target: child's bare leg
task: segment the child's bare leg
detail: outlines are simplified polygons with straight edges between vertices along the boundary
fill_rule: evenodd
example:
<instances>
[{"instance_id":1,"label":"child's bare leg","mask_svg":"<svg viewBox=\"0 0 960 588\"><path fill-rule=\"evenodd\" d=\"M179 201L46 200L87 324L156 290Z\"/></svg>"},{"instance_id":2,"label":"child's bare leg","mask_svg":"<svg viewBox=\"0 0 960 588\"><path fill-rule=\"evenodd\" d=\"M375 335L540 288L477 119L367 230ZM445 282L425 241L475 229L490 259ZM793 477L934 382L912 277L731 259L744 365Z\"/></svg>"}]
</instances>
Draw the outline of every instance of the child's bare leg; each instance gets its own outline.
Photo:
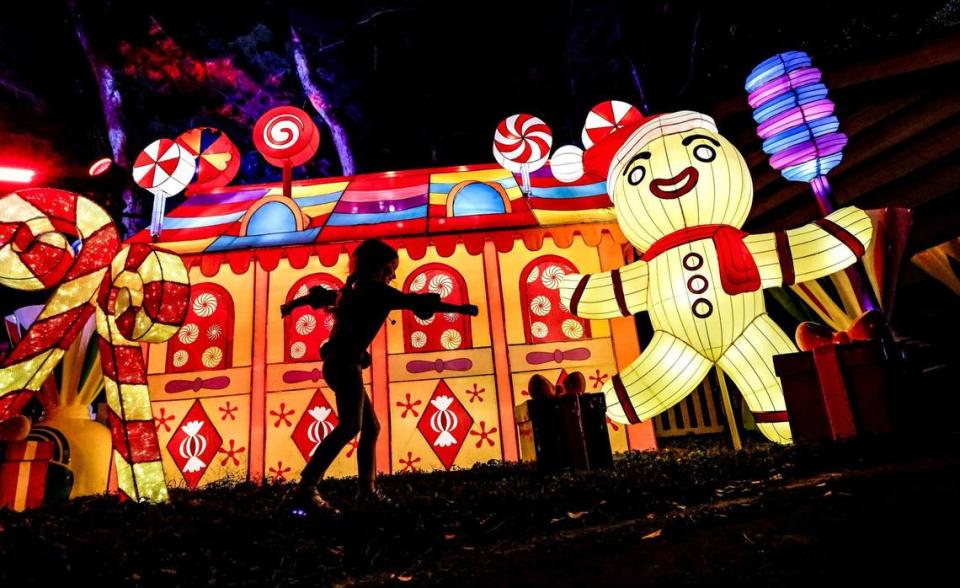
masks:
<instances>
[{"instance_id":1,"label":"child's bare leg","mask_svg":"<svg viewBox=\"0 0 960 588\"><path fill-rule=\"evenodd\" d=\"M369 398L364 391L363 395L364 400L361 412L361 424L360 437L357 450L359 490L362 493L374 493L376 489L375 477L376 473L376 444L380 429L380 425Z\"/></svg>"}]
</instances>

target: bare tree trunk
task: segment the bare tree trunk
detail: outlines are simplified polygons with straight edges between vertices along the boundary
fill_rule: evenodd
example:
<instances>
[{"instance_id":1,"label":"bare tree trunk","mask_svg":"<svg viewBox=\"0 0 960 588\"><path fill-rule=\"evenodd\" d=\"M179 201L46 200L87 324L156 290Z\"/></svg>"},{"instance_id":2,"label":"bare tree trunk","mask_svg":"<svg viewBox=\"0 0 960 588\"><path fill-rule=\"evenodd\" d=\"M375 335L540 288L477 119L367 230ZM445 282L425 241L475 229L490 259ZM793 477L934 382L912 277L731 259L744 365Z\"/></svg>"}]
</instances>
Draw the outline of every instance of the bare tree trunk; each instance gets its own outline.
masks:
<instances>
[{"instance_id":1,"label":"bare tree trunk","mask_svg":"<svg viewBox=\"0 0 960 588\"><path fill-rule=\"evenodd\" d=\"M129 164L126 153L127 138L122 121L122 98L116 84L113 69L97 55L91 46L75 0L68 0L67 4L74 23L75 33L89 63L98 86L114 164L128 170ZM123 189L122 198L124 203L121 222L126 236L130 236L141 228L141 202L127 183Z\"/></svg>"},{"instance_id":2,"label":"bare tree trunk","mask_svg":"<svg viewBox=\"0 0 960 588\"><path fill-rule=\"evenodd\" d=\"M312 78L311 71L303 46L295 27L291 23L290 30L293 50L298 76L305 93L313 106L329 128L340 162L343 176L349 176L354 175L355 171L353 159L346 131L337 119L326 96L314 82Z\"/></svg>"}]
</instances>

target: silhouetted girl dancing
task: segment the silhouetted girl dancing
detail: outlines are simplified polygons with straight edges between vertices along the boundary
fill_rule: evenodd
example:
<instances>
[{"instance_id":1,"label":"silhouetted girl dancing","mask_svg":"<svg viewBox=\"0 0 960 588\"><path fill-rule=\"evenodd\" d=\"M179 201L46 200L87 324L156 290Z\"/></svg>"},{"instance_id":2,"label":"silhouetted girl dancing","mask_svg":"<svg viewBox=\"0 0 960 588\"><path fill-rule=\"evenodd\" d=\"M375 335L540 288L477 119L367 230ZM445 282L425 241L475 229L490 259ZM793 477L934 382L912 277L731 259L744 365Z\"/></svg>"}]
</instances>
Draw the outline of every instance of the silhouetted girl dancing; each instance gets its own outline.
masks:
<instances>
[{"instance_id":1,"label":"silhouetted girl dancing","mask_svg":"<svg viewBox=\"0 0 960 588\"><path fill-rule=\"evenodd\" d=\"M328 341L321 349L324 379L335 395L339 421L336 427L324 438L303 470L294 500L301 506L336 512L320 494L317 485L335 458L350 440L360 433L357 452L359 490L358 501L387 501L376 488L375 448L380 426L369 397L363 387L361 370L371 364L371 358L367 350L391 310L400 309L412 310L420 319L426 319L438 312L453 312L475 316L478 312L476 305L454 305L443 303L438 294L403 293L388 285L395 279L399 261L397 251L380 240L370 239L358 246L351 259L351 272L342 290L334 291L318 286L311 289L308 295L281 306L281 314L286 317L294 308L308 304L315 308L330 307L334 315L335 323Z\"/></svg>"}]
</instances>

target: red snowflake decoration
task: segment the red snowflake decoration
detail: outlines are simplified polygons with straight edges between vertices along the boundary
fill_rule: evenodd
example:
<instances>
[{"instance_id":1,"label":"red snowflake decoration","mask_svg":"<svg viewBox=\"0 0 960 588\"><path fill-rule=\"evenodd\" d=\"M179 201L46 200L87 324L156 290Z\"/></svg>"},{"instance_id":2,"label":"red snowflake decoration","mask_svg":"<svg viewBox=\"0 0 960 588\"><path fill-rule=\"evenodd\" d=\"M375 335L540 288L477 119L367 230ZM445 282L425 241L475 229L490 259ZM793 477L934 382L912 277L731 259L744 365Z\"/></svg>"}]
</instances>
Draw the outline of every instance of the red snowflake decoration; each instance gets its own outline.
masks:
<instances>
[{"instance_id":1,"label":"red snowflake decoration","mask_svg":"<svg viewBox=\"0 0 960 588\"><path fill-rule=\"evenodd\" d=\"M221 462L221 466L225 466L227 462L232 460L235 466L240 466L240 461L237 455L246 451L244 447L235 447L235 439L229 439L229 447L226 449L222 448L218 449L218 453L222 453L226 455Z\"/></svg>"},{"instance_id":2,"label":"red snowflake decoration","mask_svg":"<svg viewBox=\"0 0 960 588\"><path fill-rule=\"evenodd\" d=\"M620 426L608 417L605 417L606 419L607 424L616 432L620 430Z\"/></svg>"},{"instance_id":3,"label":"red snowflake decoration","mask_svg":"<svg viewBox=\"0 0 960 588\"><path fill-rule=\"evenodd\" d=\"M285 403L281 402L279 409L279 411L271 410L269 415L277 417L274 427L279 428L282 422L288 426L292 426L292 422L288 418L296 412L292 409L288 411L286 409Z\"/></svg>"},{"instance_id":4,"label":"red snowflake decoration","mask_svg":"<svg viewBox=\"0 0 960 588\"><path fill-rule=\"evenodd\" d=\"M175 420L175 415L166 415L165 407L161 407L159 411L159 415L154 417L155 424L158 431L162 426L167 432L171 431L171 428L167 422Z\"/></svg>"},{"instance_id":5,"label":"red snowflake decoration","mask_svg":"<svg viewBox=\"0 0 960 588\"><path fill-rule=\"evenodd\" d=\"M224 406L217 408L222 414L221 420L227 420L228 417L232 420L236 420L236 415L234 414L238 409L240 407L232 406L229 400L227 400Z\"/></svg>"},{"instance_id":6,"label":"red snowflake decoration","mask_svg":"<svg viewBox=\"0 0 960 588\"><path fill-rule=\"evenodd\" d=\"M291 467L284 467L282 461L278 461L277 467L271 467L268 469L269 473L273 475L274 482L283 482L287 481L285 475L291 472Z\"/></svg>"},{"instance_id":7,"label":"red snowflake decoration","mask_svg":"<svg viewBox=\"0 0 960 588\"><path fill-rule=\"evenodd\" d=\"M411 397L410 393L405 393L406 402L399 401L395 402L397 407L403 408L403 413L401 414L401 418L407 418L408 413L412 412L414 417L418 417L419 413L415 407L421 405L422 401L419 399L411 403Z\"/></svg>"},{"instance_id":8,"label":"red snowflake decoration","mask_svg":"<svg viewBox=\"0 0 960 588\"><path fill-rule=\"evenodd\" d=\"M485 388L479 388L475 382L472 386L472 390L468 389L469 390L464 391L471 396L469 402L472 403L476 400L483 403L482 393L485 392Z\"/></svg>"},{"instance_id":9,"label":"red snowflake decoration","mask_svg":"<svg viewBox=\"0 0 960 588\"><path fill-rule=\"evenodd\" d=\"M588 376L593 383L593 388L598 389L602 387L606 380L610 375L606 373L601 374L600 370L596 368L596 374Z\"/></svg>"},{"instance_id":10,"label":"red snowflake decoration","mask_svg":"<svg viewBox=\"0 0 960 588\"><path fill-rule=\"evenodd\" d=\"M490 436L498 431L496 427L486 430L485 421L479 421L480 431L470 431L471 435L480 437L479 438L476 443L475 447L480 448L485 440L491 447L495 445L495 441Z\"/></svg>"},{"instance_id":11,"label":"red snowflake decoration","mask_svg":"<svg viewBox=\"0 0 960 588\"><path fill-rule=\"evenodd\" d=\"M419 471L415 465L421 461L421 457L414 457L412 452L408 451L407 459L400 458L399 462L403 467L400 472L415 472Z\"/></svg>"},{"instance_id":12,"label":"red snowflake decoration","mask_svg":"<svg viewBox=\"0 0 960 588\"><path fill-rule=\"evenodd\" d=\"M359 435L351 440L348 444L349 448L346 454L346 458L351 458L357 449L359 444Z\"/></svg>"}]
</instances>

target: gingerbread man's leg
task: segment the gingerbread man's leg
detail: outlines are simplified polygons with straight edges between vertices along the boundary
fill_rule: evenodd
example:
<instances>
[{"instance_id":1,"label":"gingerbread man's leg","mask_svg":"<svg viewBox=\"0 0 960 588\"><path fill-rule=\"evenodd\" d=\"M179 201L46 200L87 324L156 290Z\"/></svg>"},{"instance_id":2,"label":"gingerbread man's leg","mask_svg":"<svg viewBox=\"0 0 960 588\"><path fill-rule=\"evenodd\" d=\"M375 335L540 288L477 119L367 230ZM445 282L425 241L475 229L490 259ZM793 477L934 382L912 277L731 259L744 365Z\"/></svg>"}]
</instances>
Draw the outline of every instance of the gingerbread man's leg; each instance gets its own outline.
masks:
<instances>
[{"instance_id":1,"label":"gingerbread man's leg","mask_svg":"<svg viewBox=\"0 0 960 588\"><path fill-rule=\"evenodd\" d=\"M712 365L710 361L685 342L666 332L656 331L647 349L625 369L605 384L603 390L606 400L608 416L619 423L631 424L648 420L680 401L700 383Z\"/></svg>"},{"instance_id":2,"label":"gingerbread man's leg","mask_svg":"<svg viewBox=\"0 0 960 588\"><path fill-rule=\"evenodd\" d=\"M779 443L790 443L792 439L789 423L786 417L786 409L781 382L774 372L773 355L797 352L796 347L783 331L766 314L762 314L753 321L726 351L717 363L731 378L737 386L749 408L754 414L759 430L770 440Z\"/></svg>"}]
</instances>

